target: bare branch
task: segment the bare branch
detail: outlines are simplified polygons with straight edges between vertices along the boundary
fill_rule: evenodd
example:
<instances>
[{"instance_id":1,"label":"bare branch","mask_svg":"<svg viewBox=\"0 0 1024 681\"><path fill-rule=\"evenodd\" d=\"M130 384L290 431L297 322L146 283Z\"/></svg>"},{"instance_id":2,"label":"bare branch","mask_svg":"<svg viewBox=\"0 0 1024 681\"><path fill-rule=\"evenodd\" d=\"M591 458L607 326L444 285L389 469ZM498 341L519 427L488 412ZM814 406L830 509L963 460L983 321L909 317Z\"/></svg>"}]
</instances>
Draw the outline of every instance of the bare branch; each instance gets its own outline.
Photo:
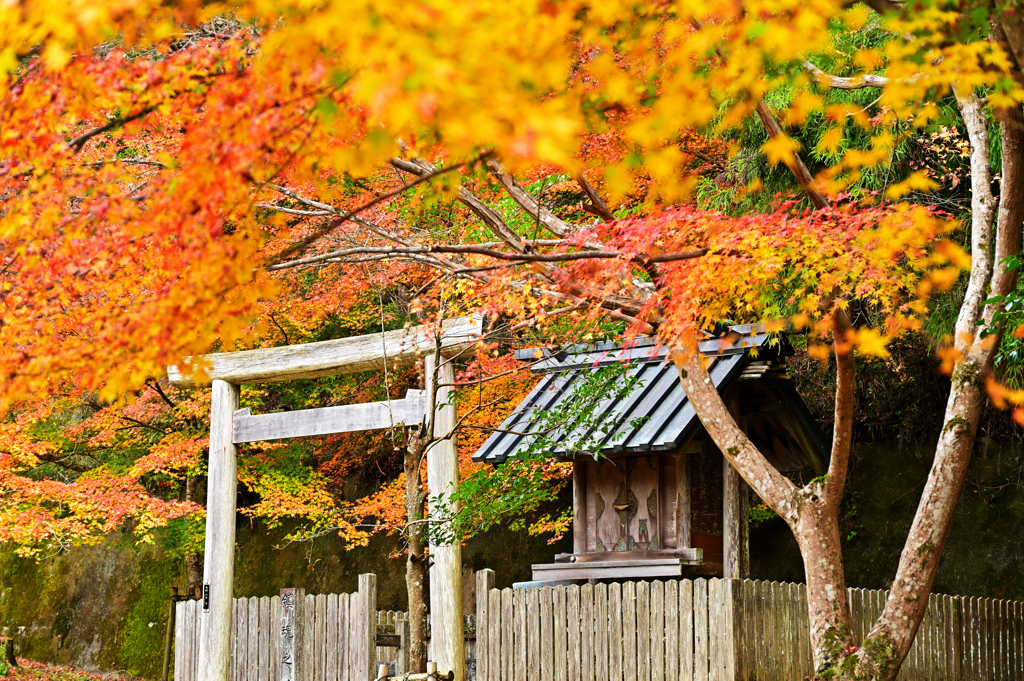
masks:
<instances>
[{"instance_id":1,"label":"bare branch","mask_svg":"<svg viewBox=\"0 0 1024 681\"><path fill-rule=\"evenodd\" d=\"M577 182L589 199L591 204L584 204L584 209L595 214L609 222L615 220L615 217L593 187L585 179L581 173L576 179Z\"/></svg>"},{"instance_id":2,"label":"bare branch","mask_svg":"<svg viewBox=\"0 0 1024 681\"><path fill-rule=\"evenodd\" d=\"M391 256L443 253L460 254L477 254L497 259L522 263L531 262L549 263L556 262L565 262L590 259L623 259L642 265L654 263L679 261L697 258L707 254L710 249L704 248L691 251L664 254L648 257L616 251L584 251L557 253L510 253L473 245L443 244L407 247L359 247L341 250L268 266L267 270L274 271L327 261L340 261L348 256L369 254Z\"/></svg>"},{"instance_id":3,"label":"bare branch","mask_svg":"<svg viewBox=\"0 0 1024 681\"><path fill-rule=\"evenodd\" d=\"M553 234L560 237L566 237L578 231L579 227L565 222L556 216L540 203L538 199L532 196L516 183L514 178L497 159L490 159L487 163L488 168L494 176L517 204Z\"/></svg>"},{"instance_id":4,"label":"bare branch","mask_svg":"<svg viewBox=\"0 0 1024 681\"><path fill-rule=\"evenodd\" d=\"M872 74L868 74L852 77L846 77L834 76L826 73L808 60L803 61L805 68L813 74L818 83L832 88L846 90L853 90L871 88L883 88L890 84L890 79L886 77ZM911 82L918 77L914 76L905 82Z\"/></svg>"},{"instance_id":5,"label":"bare branch","mask_svg":"<svg viewBox=\"0 0 1024 681\"><path fill-rule=\"evenodd\" d=\"M380 195L356 208L340 215L335 219L315 229L313 233L286 248L271 261L278 262L306 248L311 244L342 224L357 215L382 202L399 195L431 179L456 170L468 164L488 157L492 152L486 151L473 158L466 161L441 168L435 168L421 174L415 179L393 190ZM330 209L324 204L320 204L321 209Z\"/></svg>"}]
</instances>

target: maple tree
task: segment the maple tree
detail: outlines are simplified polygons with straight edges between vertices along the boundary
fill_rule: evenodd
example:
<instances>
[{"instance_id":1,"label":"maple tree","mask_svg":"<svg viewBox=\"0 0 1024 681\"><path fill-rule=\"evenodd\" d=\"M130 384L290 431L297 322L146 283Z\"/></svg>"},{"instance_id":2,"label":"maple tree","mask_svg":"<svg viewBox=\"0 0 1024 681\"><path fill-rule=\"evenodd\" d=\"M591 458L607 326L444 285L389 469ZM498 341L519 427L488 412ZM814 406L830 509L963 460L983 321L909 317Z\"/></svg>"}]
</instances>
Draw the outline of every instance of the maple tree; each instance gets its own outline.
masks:
<instances>
[{"instance_id":1,"label":"maple tree","mask_svg":"<svg viewBox=\"0 0 1024 681\"><path fill-rule=\"evenodd\" d=\"M210 348L298 339L318 324L317 304L291 315L274 305L290 285L338 308L365 284L365 272L410 281L409 316L474 309L506 316L516 331L561 321L580 334L653 335L672 347L684 387L715 442L746 481L793 529L805 561L814 662L821 678L894 678L921 620L966 470L982 403L1017 282L1012 259L1020 251L1020 112L1024 26L1018 8L953 2L838 2L696 2L678 6L627 2L427 3L399 7L362 3L239 3L206 7L125 0L82 13L79 7L0 7L3 124L0 128L0 296L6 311L0 326L0 412L68 386L104 406L162 373L162 367ZM855 355L884 353L891 338L922 327L933 292L953 285L966 267L971 271L952 342L943 352L954 381L934 464L884 612L864 641L854 639L836 523L849 454ZM713 389L694 347L701 330L724 319L807 329L815 356L836 358L837 382L832 458L828 476L800 487L777 473L747 440ZM970 260L945 236L957 226L931 209L896 201L929 196L941 179L923 167L893 171L895 154L921 131L934 134L951 114L967 137L971 182ZM754 153L790 172L806 198L760 199L763 211L739 217L683 204L728 182L741 201L758 194L758 182L739 181L728 132L757 119L766 136ZM268 470L251 473L268 510L285 497L294 508L323 506L315 479L290 487ZM49 457L11 426L0 464L5 488L24 484L14 471ZM999 198L992 193L988 111L997 120L1001 166ZM845 311L852 300L871 307L882 325L853 327ZM234 17L191 32L179 28L229 11ZM878 95L868 103L829 94L867 88ZM844 53L833 37L875 36ZM989 392L1008 403L1024 399L991 381ZM802 153L799 130L816 129L812 154Z\"/></svg>"}]
</instances>

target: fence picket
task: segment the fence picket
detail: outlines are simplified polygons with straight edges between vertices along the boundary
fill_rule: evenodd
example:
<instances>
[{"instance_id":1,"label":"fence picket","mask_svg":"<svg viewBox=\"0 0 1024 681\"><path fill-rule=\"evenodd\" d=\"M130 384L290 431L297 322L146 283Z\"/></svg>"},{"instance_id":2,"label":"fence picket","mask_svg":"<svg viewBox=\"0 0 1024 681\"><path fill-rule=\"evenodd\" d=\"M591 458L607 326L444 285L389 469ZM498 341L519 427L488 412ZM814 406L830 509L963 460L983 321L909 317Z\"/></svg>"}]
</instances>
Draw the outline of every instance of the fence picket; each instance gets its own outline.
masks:
<instances>
[{"instance_id":1,"label":"fence picket","mask_svg":"<svg viewBox=\"0 0 1024 681\"><path fill-rule=\"evenodd\" d=\"M276 595L270 598L271 603L270 612L270 629L269 633L270 639L270 670L269 677L270 681L280 681L280 675L279 662L280 658L281 624L281 617L280 596Z\"/></svg>"},{"instance_id":2,"label":"fence picket","mask_svg":"<svg viewBox=\"0 0 1024 681\"><path fill-rule=\"evenodd\" d=\"M339 640L338 635L338 598L336 594L327 595L325 612L326 616L325 631L326 650L325 671L325 681L338 681L338 673L337 644ZM377 650L379 657L380 649Z\"/></svg>"},{"instance_id":3,"label":"fence picket","mask_svg":"<svg viewBox=\"0 0 1024 681\"><path fill-rule=\"evenodd\" d=\"M194 656L191 674L194 681L199 680L199 666L200 638L202 627L203 614L201 601L197 600L193 604L195 613L194 617L196 624L193 637L193 644Z\"/></svg>"},{"instance_id":4,"label":"fence picket","mask_svg":"<svg viewBox=\"0 0 1024 681\"><path fill-rule=\"evenodd\" d=\"M608 587L604 584L599 584L594 586L594 650L595 658L594 671L596 681L609 681L609 665L608 618L609 604Z\"/></svg>"},{"instance_id":5,"label":"fence picket","mask_svg":"<svg viewBox=\"0 0 1024 681\"><path fill-rule=\"evenodd\" d=\"M173 677L176 681L181 681L183 677L183 669L182 662L186 660L182 644L184 640L183 632L185 631L184 614L184 602L180 601L175 604L175 621L174 644ZM233 675L228 678L234 679Z\"/></svg>"},{"instance_id":6,"label":"fence picket","mask_svg":"<svg viewBox=\"0 0 1024 681\"><path fill-rule=\"evenodd\" d=\"M665 622L664 591L664 584L660 582L653 582L650 586L650 605L648 613L650 628L649 644L650 650L650 681L665 681L665 670L664 666L665 654L664 627Z\"/></svg>"},{"instance_id":7,"label":"fence picket","mask_svg":"<svg viewBox=\"0 0 1024 681\"><path fill-rule=\"evenodd\" d=\"M501 649L501 677L502 681L511 681L516 677L515 670L515 637L516 633L513 606L513 592L511 588L506 588L501 591L501 620L502 624L501 631L502 640Z\"/></svg>"},{"instance_id":8,"label":"fence picket","mask_svg":"<svg viewBox=\"0 0 1024 681\"><path fill-rule=\"evenodd\" d=\"M665 643L665 681L674 681L682 676L680 664L679 597L680 584L675 580L670 580L664 583L665 623L664 639Z\"/></svg>"},{"instance_id":9,"label":"fence picket","mask_svg":"<svg viewBox=\"0 0 1024 681\"><path fill-rule=\"evenodd\" d=\"M486 652L478 645L478 674L480 670L480 662L486 654L487 665L484 669L485 676L481 674L481 681L498 681L503 678L501 674L501 655L502 633L501 591L497 589L490 589L486 595L488 602L486 623L478 618L478 634L483 629L487 629ZM507 622L506 626L512 624Z\"/></svg>"},{"instance_id":10,"label":"fence picket","mask_svg":"<svg viewBox=\"0 0 1024 681\"><path fill-rule=\"evenodd\" d=\"M338 632L339 640L345 643L339 647L338 660L339 681L351 681L351 659L349 642L353 639L350 628L351 616L351 594L339 594L338 603Z\"/></svg>"},{"instance_id":11,"label":"fence picket","mask_svg":"<svg viewBox=\"0 0 1024 681\"><path fill-rule=\"evenodd\" d=\"M608 586L607 626L608 674L609 681L623 681L622 668L622 585L618 583L613 583Z\"/></svg>"},{"instance_id":12,"label":"fence picket","mask_svg":"<svg viewBox=\"0 0 1024 681\"><path fill-rule=\"evenodd\" d=\"M258 604L258 619L259 623L258 642L259 649L258 656L258 677L259 681L269 681L270 667L270 598L265 596L259 599Z\"/></svg>"},{"instance_id":13,"label":"fence picket","mask_svg":"<svg viewBox=\"0 0 1024 681\"><path fill-rule=\"evenodd\" d=\"M637 595L637 584L633 582L624 582L622 586L622 610L621 629L622 651L622 672L624 680L631 681L637 678L637 612L638 608Z\"/></svg>"},{"instance_id":14,"label":"fence picket","mask_svg":"<svg viewBox=\"0 0 1024 681\"><path fill-rule=\"evenodd\" d=\"M584 616L581 611L580 589L579 585L572 585L566 588L567 652L567 681L581 681L583 649L581 645L581 621Z\"/></svg>"},{"instance_id":15,"label":"fence picket","mask_svg":"<svg viewBox=\"0 0 1024 681\"><path fill-rule=\"evenodd\" d=\"M540 674L540 681L553 681L554 671L553 620L553 597L552 588L546 586L539 589L539 625L538 629L540 634L538 656Z\"/></svg>"},{"instance_id":16,"label":"fence picket","mask_svg":"<svg viewBox=\"0 0 1024 681\"><path fill-rule=\"evenodd\" d=\"M709 679L708 668L708 593L707 580L700 578L693 581L693 674L695 681L705 681Z\"/></svg>"},{"instance_id":17,"label":"fence picket","mask_svg":"<svg viewBox=\"0 0 1024 681\"><path fill-rule=\"evenodd\" d=\"M679 634L680 646L679 651L680 663L680 678L684 681L695 681L695 635L694 631L695 615L694 611L695 605L694 593L695 589L695 582L691 580L682 580L680 584L679 603Z\"/></svg>"},{"instance_id":18,"label":"fence picket","mask_svg":"<svg viewBox=\"0 0 1024 681\"><path fill-rule=\"evenodd\" d=\"M194 601L189 600L183 602L183 610L182 614L184 623L182 676L175 679L179 681L193 681L193 661L197 655L193 646L195 638L194 633L196 626L194 619Z\"/></svg>"},{"instance_id":19,"label":"fence picket","mask_svg":"<svg viewBox=\"0 0 1024 681\"><path fill-rule=\"evenodd\" d=\"M528 662L527 641L527 624L526 609L528 590L522 589L513 590L514 602L513 608L514 618L514 632L515 660L514 665L515 681L527 681L527 666Z\"/></svg>"},{"instance_id":20,"label":"fence picket","mask_svg":"<svg viewBox=\"0 0 1024 681\"><path fill-rule=\"evenodd\" d=\"M246 676L246 681L259 681L259 599L255 597L249 597L247 605L248 614L247 617L248 628L247 643L247 653Z\"/></svg>"},{"instance_id":21,"label":"fence picket","mask_svg":"<svg viewBox=\"0 0 1024 681\"><path fill-rule=\"evenodd\" d=\"M540 645L539 616L539 588L529 588L527 594L526 629L528 662L527 663L527 672L529 680L533 681L540 675Z\"/></svg>"},{"instance_id":22,"label":"fence picket","mask_svg":"<svg viewBox=\"0 0 1024 681\"><path fill-rule=\"evenodd\" d=\"M595 681L595 648L596 644L595 625L595 608L594 587L589 584L580 586L580 648L581 652L580 669L580 681Z\"/></svg>"},{"instance_id":23,"label":"fence picket","mask_svg":"<svg viewBox=\"0 0 1024 681\"><path fill-rule=\"evenodd\" d=\"M552 614L553 618L552 627L553 633L552 640L554 648L553 663L553 681L567 681L568 674L566 650L567 652L566 587L561 586L553 589L552 594Z\"/></svg>"}]
</instances>

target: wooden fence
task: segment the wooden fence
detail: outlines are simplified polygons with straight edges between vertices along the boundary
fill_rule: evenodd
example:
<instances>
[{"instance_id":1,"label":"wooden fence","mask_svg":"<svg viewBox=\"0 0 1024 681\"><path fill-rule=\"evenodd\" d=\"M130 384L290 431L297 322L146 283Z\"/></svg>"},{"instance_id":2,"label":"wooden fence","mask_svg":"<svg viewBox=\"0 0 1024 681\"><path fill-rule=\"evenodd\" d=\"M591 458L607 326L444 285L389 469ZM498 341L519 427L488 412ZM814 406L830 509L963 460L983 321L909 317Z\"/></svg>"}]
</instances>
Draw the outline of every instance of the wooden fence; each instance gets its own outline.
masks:
<instances>
[{"instance_id":1,"label":"wooden fence","mask_svg":"<svg viewBox=\"0 0 1024 681\"><path fill-rule=\"evenodd\" d=\"M361 681L375 678L377 662L387 662L394 675L407 672L406 650L400 645L386 645L378 643L408 638L408 612L375 610L372 618L367 618L364 604L369 596L375 607L376 591L375 580L364 579L373 575L361 575L359 593L304 595L301 613L301 670L295 677L297 681ZM233 599L230 681L280 681L281 596ZM198 646L202 612L201 600L177 603L175 623L174 681L198 681ZM467 681L475 680L475 616L466 617ZM372 642L367 641L367 630L377 633Z\"/></svg>"},{"instance_id":2,"label":"wooden fence","mask_svg":"<svg viewBox=\"0 0 1024 681\"><path fill-rule=\"evenodd\" d=\"M494 590L492 573L487 569L477 574L477 680L487 681L799 681L812 674L805 585L743 580L677 580ZM898 677L899 681L1004 681L1024 679L1024 603L986 599L933 595L914 645ZM856 633L863 638L881 611L887 591L848 589Z\"/></svg>"},{"instance_id":3,"label":"wooden fence","mask_svg":"<svg viewBox=\"0 0 1024 681\"><path fill-rule=\"evenodd\" d=\"M375 661L389 663L392 675L400 675L408 672L406 652L401 646L383 645L379 639L389 636L407 640L409 636L409 615L407 611L378 611L377 627L378 641ZM476 615L469 615L464 618L466 670L466 681L475 681L476 649ZM428 659L435 659L430 645L430 614L427 613Z\"/></svg>"},{"instance_id":4,"label":"wooden fence","mask_svg":"<svg viewBox=\"0 0 1024 681\"><path fill-rule=\"evenodd\" d=\"M300 656L294 678L303 681L369 681L375 677L377 656L376 639L370 640L377 625L375 575L359 575L359 591L350 594L304 595L301 608L297 608L295 628L301 631ZM280 681L281 596L233 599L231 646L230 681ZM202 602L196 600L179 602L176 607L174 673L174 681L197 681L199 660L198 646L202 615Z\"/></svg>"}]
</instances>

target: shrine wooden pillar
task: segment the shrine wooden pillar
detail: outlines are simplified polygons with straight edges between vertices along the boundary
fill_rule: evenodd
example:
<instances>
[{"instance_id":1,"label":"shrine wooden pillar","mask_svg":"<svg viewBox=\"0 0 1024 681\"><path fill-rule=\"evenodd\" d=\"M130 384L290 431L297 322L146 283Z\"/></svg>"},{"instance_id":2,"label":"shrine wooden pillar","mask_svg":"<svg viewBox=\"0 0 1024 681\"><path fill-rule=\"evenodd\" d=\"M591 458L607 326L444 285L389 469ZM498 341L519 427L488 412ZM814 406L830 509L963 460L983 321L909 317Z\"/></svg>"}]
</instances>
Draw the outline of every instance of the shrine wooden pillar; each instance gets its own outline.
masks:
<instances>
[{"instance_id":1,"label":"shrine wooden pillar","mask_svg":"<svg viewBox=\"0 0 1024 681\"><path fill-rule=\"evenodd\" d=\"M430 544L431 565L429 575L432 661L436 662L439 668L452 670L455 674L454 681L464 681L465 675L461 542L456 538L451 544ZM427 382L437 380L434 413L434 436L439 437L450 433L455 426L456 416L454 405L447 405L455 381L454 368L451 360L442 357L439 367L435 365L435 356L430 354L425 357L425 374ZM458 455L455 437L434 442L427 453L428 486L431 495L443 494L447 497L455 490L459 482ZM453 513L459 509L449 503L445 511ZM431 504L430 515L440 512Z\"/></svg>"},{"instance_id":2,"label":"shrine wooden pillar","mask_svg":"<svg viewBox=\"0 0 1024 681\"><path fill-rule=\"evenodd\" d=\"M227 678L231 658L230 641L233 588L237 477L236 448L233 438L233 415L239 405L239 386L220 380L214 380L212 386L205 542L204 573L201 600L202 607L199 650L199 681L221 681Z\"/></svg>"}]
</instances>

